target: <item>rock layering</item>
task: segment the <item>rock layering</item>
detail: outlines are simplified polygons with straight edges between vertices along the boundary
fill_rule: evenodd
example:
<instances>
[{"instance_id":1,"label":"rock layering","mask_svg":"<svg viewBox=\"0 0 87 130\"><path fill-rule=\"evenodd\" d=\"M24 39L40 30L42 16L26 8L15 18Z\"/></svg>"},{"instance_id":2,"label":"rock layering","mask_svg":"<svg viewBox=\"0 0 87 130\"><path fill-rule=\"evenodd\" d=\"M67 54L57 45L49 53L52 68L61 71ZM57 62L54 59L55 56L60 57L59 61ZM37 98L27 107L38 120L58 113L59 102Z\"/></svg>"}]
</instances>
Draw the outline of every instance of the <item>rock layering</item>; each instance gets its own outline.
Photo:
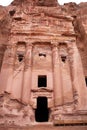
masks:
<instances>
[{"instance_id":1,"label":"rock layering","mask_svg":"<svg viewBox=\"0 0 87 130\"><path fill-rule=\"evenodd\" d=\"M87 78L87 33L87 18L86 9L87 11L86 3L82 3L78 5L74 3L65 4L61 7L57 2L57 0L15 0L7 7L0 7L0 126L27 126L35 124L42 122L46 122L51 123L55 125L64 124L72 124L87 123L87 90L86 86Z\"/></svg>"}]
</instances>

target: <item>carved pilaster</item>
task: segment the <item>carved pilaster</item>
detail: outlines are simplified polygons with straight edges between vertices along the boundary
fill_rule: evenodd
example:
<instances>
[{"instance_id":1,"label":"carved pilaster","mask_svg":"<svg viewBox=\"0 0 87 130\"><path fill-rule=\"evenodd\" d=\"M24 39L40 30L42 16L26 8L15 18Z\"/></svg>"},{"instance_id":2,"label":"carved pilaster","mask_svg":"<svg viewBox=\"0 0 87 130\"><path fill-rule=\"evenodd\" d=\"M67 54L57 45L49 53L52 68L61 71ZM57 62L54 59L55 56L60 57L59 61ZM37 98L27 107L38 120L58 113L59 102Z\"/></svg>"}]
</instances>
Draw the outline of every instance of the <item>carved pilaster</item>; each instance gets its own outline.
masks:
<instances>
[{"instance_id":1,"label":"carved pilaster","mask_svg":"<svg viewBox=\"0 0 87 130\"><path fill-rule=\"evenodd\" d=\"M68 106L66 105L69 104L69 105L73 103L73 94L72 87L71 72L70 67L69 56L68 52L67 43L60 43L59 46L59 52L60 58L61 72L62 87L63 95L63 101L64 105Z\"/></svg>"},{"instance_id":2,"label":"carved pilaster","mask_svg":"<svg viewBox=\"0 0 87 130\"><path fill-rule=\"evenodd\" d=\"M25 66L24 77L24 81L22 95L22 101L27 104L29 103L30 98L31 84L31 79L32 75L31 71L32 71L31 69L32 65L32 46L33 48L32 44L27 44L26 48L25 61Z\"/></svg>"},{"instance_id":3,"label":"carved pilaster","mask_svg":"<svg viewBox=\"0 0 87 130\"><path fill-rule=\"evenodd\" d=\"M25 61L25 70L27 70L30 66L31 68L32 60L32 51L33 45L32 44L28 44L27 43L26 48Z\"/></svg>"},{"instance_id":4,"label":"carved pilaster","mask_svg":"<svg viewBox=\"0 0 87 130\"><path fill-rule=\"evenodd\" d=\"M72 77L73 91L74 95L73 93L74 97L75 109L80 110L85 109L85 103L83 102L87 102L84 100L86 100L84 95L86 95L85 87L86 89L85 81L84 77L82 64L80 55L78 49L76 45L76 43L72 43L72 51L73 49L72 58Z\"/></svg>"},{"instance_id":5,"label":"carved pilaster","mask_svg":"<svg viewBox=\"0 0 87 130\"><path fill-rule=\"evenodd\" d=\"M8 77L6 90L9 94L11 91L12 84L13 80L14 66L15 61L16 49L16 45L13 46L8 46L7 53L8 59L7 57L8 61L7 66L9 67L9 71L8 74L9 72L9 77Z\"/></svg>"},{"instance_id":6,"label":"carved pilaster","mask_svg":"<svg viewBox=\"0 0 87 130\"><path fill-rule=\"evenodd\" d=\"M12 84L13 72L14 63L15 57L15 53L16 47L11 45L9 46L7 46L7 48L5 52L2 66L0 77L1 83L0 81L0 86L3 86L0 88L0 92L3 93L4 91L8 91L6 92L10 93Z\"/></svg>"},{"instance_id":7,"label":"carved pilaster","mask_svg":"<svg viewBox=\"0 0 87 130\"><path fill-rule=\"evenodd\" d=\"M64 104L63 103L62 90L61 76L61 70L60 66L59 55L58 51L57 44L54 44L52 48L53 58L53 66L54 80L54 105L57 106Z\"/></svg>"},{"instance_id":8,"label":"carved pilaster","mask_svg":"<svg viewBox=\"0 0 87 130\"><path fill-rule=\"evenodd\" d=\"M15 45L13 46L9 45L9 47L8 45L4 55L3 66L2 67L4 68L7 67L5 68L10 67L12 68L14 64L14 60L15 56L16 46Z\"/></svg>"}]
</instances>

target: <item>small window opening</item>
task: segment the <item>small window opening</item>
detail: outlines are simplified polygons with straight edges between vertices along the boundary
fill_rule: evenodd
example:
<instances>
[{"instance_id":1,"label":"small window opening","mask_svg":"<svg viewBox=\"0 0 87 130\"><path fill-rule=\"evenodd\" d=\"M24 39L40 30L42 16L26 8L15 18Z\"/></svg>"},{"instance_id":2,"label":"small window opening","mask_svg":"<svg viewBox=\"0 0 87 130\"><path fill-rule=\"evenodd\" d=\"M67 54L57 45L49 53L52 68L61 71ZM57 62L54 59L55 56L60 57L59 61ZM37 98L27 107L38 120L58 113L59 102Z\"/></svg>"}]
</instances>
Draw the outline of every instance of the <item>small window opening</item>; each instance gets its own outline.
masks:
<instances>
[{"instance_id":1,"label":"small window opening","mask_svg":"<svg viewBox=\"0 0 87 130\"><path fill-rule=\"evenodd\" d=\"M66 56L61 56L62 63L63 61L65 64L66 60Z\"/></svg>"},{"instance_id":2,"label":"small window opening","mask_svg":"<svg viewBox=\"0 0 87 130\"><path fill-rule=\"evenodd\" d=\"M39 57L40 56L46 57L46 54L42 53L39 53Z\"/></svg>"},{"instance_id":3,"label":"small window opening","mask_svg":"<svg viewBox=\"0 0 87 130\"><path fill-rule=\"evenodd\" d=\"M16 11L14 10L10 10L12 11L9 11L10 16L14 16L14 15Z\"/></svg>"},{"instance_id":4,"label":"small window opening","mask_svg":"<svg viewBox=\"0 0 87 130\"><path fill-rule=\"evenodd\" d=\"M85 77L86 87L87 85L87 77Z\"/></svg>"},{"instance_id":5,"label":"small window opening","mask_svg":"<svg viewBox=\"0 0 87 130\"><path fill-rule=\"evenodd\" d=\"M42 75L38 76L38 87L47 87L47 76L45 75Z\"/></svg>"},{"instance_id":6,"label":"small window opening","mask_svg":"<svg viewBox=\"0 0 87 130\"><path fill-rule=\"evenodd\" d=\"M18 57L19 62L23 61L24 57L22 54L19 54Z\"/></svg>"}]
</instances>

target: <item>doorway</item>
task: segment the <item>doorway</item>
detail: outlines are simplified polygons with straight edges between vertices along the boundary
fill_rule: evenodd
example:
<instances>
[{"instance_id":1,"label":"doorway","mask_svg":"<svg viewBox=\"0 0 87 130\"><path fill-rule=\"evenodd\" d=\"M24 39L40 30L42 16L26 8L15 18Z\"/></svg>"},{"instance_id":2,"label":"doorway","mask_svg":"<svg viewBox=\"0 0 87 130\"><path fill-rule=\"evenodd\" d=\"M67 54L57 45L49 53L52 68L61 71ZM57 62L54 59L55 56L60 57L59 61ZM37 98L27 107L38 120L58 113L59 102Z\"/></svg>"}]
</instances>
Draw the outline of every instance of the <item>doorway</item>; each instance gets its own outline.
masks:
<instances>
[{"instance_id":1,"label":"doorway","mask_svg":"<svg viewBox=\"0 0 87 130\"><path fill-rule=\"evenodd\" d=\"M37 100L37 109L35 111L35 118L37 122L48 122L49 116L49 110L47 106L48 106L47 102L47 98L45 97L38 97Z\"/></svg>"}]
</instances>

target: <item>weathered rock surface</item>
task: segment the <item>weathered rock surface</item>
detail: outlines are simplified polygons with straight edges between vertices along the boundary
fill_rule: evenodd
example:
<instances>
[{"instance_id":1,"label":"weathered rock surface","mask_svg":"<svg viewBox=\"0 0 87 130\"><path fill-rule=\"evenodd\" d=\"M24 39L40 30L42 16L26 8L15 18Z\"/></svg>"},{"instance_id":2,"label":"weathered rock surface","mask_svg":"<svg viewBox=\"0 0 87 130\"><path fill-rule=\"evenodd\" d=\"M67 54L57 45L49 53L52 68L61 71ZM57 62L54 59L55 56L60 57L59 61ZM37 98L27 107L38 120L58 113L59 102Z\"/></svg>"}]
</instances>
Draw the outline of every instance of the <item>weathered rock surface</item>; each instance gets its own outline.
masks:
<instances>
[{"instance_id":1,"label":"weathered rock surface","mask_svg":"<svg viewBox=\"0 0 87 130\"><path fill-rule=\"evenodd\" d=\"M84 2L77 5L78 4L74 3L70 2L72 3L68 3L63 6L62 5L63 10L70 14L70 15L74 17L74 21L73 23L77 37L77 45L79 49L81 56L83 64L84 72L84 73L87 78L87 12L86 14L87 10L87 2Z\"/></svg>"},{"instance_id":2,"label":"weathered rock surface","mask_svg":"<svg viewBox=\"0 0 87 130\"><path fill-rule=\"evenodd\" d=\"M6 123L6 126L28 126L36 123L37 120L42 121L40 117L38 117L37 113L43 114L42 119L43 117L43 122L47 121L47 122L55 125L64 124L80 124L87 123L87 90L85 81L85 77L87 77L87 31L86 4L82 3L78 5L74 3L64 4L66 5L60 6L57 2L57 0L23 0L14 0L10 6L6 7L0 7L0 67L1 71L0 76L0 123L3 127ZM40 107L38 104L38 102L43 104ZM46 119L44 119L44 115L47 115ZM44 114L43 108L46 110Z\"/></svg>"}]
</instances>

